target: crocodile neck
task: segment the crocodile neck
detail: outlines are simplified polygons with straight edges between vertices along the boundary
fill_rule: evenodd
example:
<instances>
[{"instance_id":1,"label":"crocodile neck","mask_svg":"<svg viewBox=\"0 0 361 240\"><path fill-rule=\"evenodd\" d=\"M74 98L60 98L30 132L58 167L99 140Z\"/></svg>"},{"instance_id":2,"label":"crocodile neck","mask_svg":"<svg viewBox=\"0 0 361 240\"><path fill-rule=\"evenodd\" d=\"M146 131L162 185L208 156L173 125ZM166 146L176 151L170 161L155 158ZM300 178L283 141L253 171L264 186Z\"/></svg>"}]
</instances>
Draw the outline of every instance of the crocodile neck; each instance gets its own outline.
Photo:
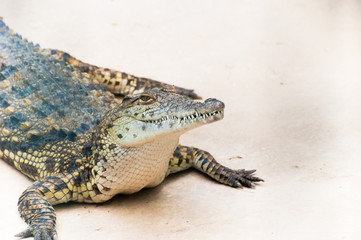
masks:
<instances>
[{"instance_id":1,"label":"crocodile neck","mask_svg":"<svg viewBox=\"0 0 361 240\"><path fill-rule=\"evenodd\" d=\"M117 194L130 194L138 191L146 187L154 187L161 183L164 179L168 170L169 160L178 144L179 140L180 134L170 134L170 135L160 138L154 140L135 147L125 147L105 144L102 146L95 147L95 153L92 155L95 160L92 172L94 183L102 194L98 198L110 198ZM108 150L104 150L106 146Z\"/></svg>"}]
</instances>

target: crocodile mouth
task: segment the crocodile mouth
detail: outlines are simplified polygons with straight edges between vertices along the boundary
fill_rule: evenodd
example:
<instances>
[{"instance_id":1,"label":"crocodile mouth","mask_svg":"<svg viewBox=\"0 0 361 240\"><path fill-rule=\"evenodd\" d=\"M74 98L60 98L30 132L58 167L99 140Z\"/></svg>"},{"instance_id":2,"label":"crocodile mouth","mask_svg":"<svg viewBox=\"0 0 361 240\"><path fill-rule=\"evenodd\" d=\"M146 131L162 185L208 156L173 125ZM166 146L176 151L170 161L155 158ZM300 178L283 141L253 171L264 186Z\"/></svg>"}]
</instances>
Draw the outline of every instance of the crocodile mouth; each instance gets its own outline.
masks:
<instances>
[{"instance_id":1,"label":"crocodile mouth","mask_svg":"<svg viewBox=\"0 0 361 240\"><path fill-rule=\"evenodd\" d=\"M142 120L142 122L154 124L160 124L166 121L175 121L182 124L183 123L199 121L210 122L223 118L224 110L217 110L219 111L215 111L206 113L200 113L196 111L192 114L180 117L172 115L163 117L163 118L151 120Z\"/></svg>"}]
</instances>

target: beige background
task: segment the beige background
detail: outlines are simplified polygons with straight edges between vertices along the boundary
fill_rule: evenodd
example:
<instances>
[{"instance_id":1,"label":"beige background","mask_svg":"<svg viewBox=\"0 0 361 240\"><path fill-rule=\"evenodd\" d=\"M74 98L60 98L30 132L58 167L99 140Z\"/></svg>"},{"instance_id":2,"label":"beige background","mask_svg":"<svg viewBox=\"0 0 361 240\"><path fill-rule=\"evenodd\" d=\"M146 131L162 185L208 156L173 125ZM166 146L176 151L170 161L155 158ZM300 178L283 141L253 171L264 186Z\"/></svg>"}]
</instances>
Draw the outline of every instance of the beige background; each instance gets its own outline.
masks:
<instances>
[{"instance_id":1,"label":"beige background","mask_svg":"<svg viewBox=\"0 0 361 240\"><path fill-rule=\"evenodd\" d=\"M0 0L0 15L12 29L43 47L61 49L87 62L108 67L194 89L205 98L217 97L226 103L225 120L191 131L182 137L181 142L208 150L222 163L233 168L258 169L258 175L267 181L253 189L236 190L216 183L191 170L168 178L161 186L129 196L119 196L101 205L69 204L57 207L59 239L290 239L360 239L361 201L361 66L361 3L356 0L287 1L283 0L254 1L248 0L190 1L145 0L123 1L29 1ZM14 239L13 235L26 227L17 213L17 200L21 193L32 182L4 163L0 162L0 239Z\"/></svg>"}]
</instances>

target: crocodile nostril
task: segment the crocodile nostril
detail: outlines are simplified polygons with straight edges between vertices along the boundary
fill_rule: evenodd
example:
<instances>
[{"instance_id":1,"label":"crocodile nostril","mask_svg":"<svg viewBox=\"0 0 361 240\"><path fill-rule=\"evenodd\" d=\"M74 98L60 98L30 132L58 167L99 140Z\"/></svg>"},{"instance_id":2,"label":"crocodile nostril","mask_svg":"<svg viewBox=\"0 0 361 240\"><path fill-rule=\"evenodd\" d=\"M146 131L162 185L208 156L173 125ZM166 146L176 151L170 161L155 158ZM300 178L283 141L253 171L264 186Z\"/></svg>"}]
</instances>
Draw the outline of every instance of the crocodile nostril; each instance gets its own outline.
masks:
<instances>
[{"instance_id":1,"label":"crocodile nostril","mask_svg":"<svg viewBox=\"0 0 361 240\"><path fill-rule=\"evenodd\" d=\"M208 98L210 99L206 99L204 103L208 105L209 107L210 105L217 108L222 108L222 110L225 106L223 102L222 102L217 99L213 98Z\"/></svg>"}]
</instances>

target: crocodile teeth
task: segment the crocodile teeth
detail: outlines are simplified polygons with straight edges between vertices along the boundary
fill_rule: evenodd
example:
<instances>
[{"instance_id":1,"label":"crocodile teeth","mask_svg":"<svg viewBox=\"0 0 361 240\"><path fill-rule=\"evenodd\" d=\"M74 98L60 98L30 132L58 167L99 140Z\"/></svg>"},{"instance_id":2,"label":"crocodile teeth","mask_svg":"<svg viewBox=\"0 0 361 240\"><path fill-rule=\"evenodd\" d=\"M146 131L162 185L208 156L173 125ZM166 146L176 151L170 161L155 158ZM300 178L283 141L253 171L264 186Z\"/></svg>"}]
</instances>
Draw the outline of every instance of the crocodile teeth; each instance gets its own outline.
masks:
<instances>
[{"instance_id":1,"label":"crocodile teeth","mask_svg":"<svg viewBox=\"0 0 361 240\"><path fill-rule=\"evenodd\" d=\"M181 117L180 118L176 116L167 116L157 120L149 120L145 122L147 122L155 124L158 124L165 121L169 120L184 121L193 120L199 118L206 119L212 116L222 113L222 111L217 111L209 113L204 113L204 114L196 112L193 114L187 116Z\"/></svg>"}]
</instances>

